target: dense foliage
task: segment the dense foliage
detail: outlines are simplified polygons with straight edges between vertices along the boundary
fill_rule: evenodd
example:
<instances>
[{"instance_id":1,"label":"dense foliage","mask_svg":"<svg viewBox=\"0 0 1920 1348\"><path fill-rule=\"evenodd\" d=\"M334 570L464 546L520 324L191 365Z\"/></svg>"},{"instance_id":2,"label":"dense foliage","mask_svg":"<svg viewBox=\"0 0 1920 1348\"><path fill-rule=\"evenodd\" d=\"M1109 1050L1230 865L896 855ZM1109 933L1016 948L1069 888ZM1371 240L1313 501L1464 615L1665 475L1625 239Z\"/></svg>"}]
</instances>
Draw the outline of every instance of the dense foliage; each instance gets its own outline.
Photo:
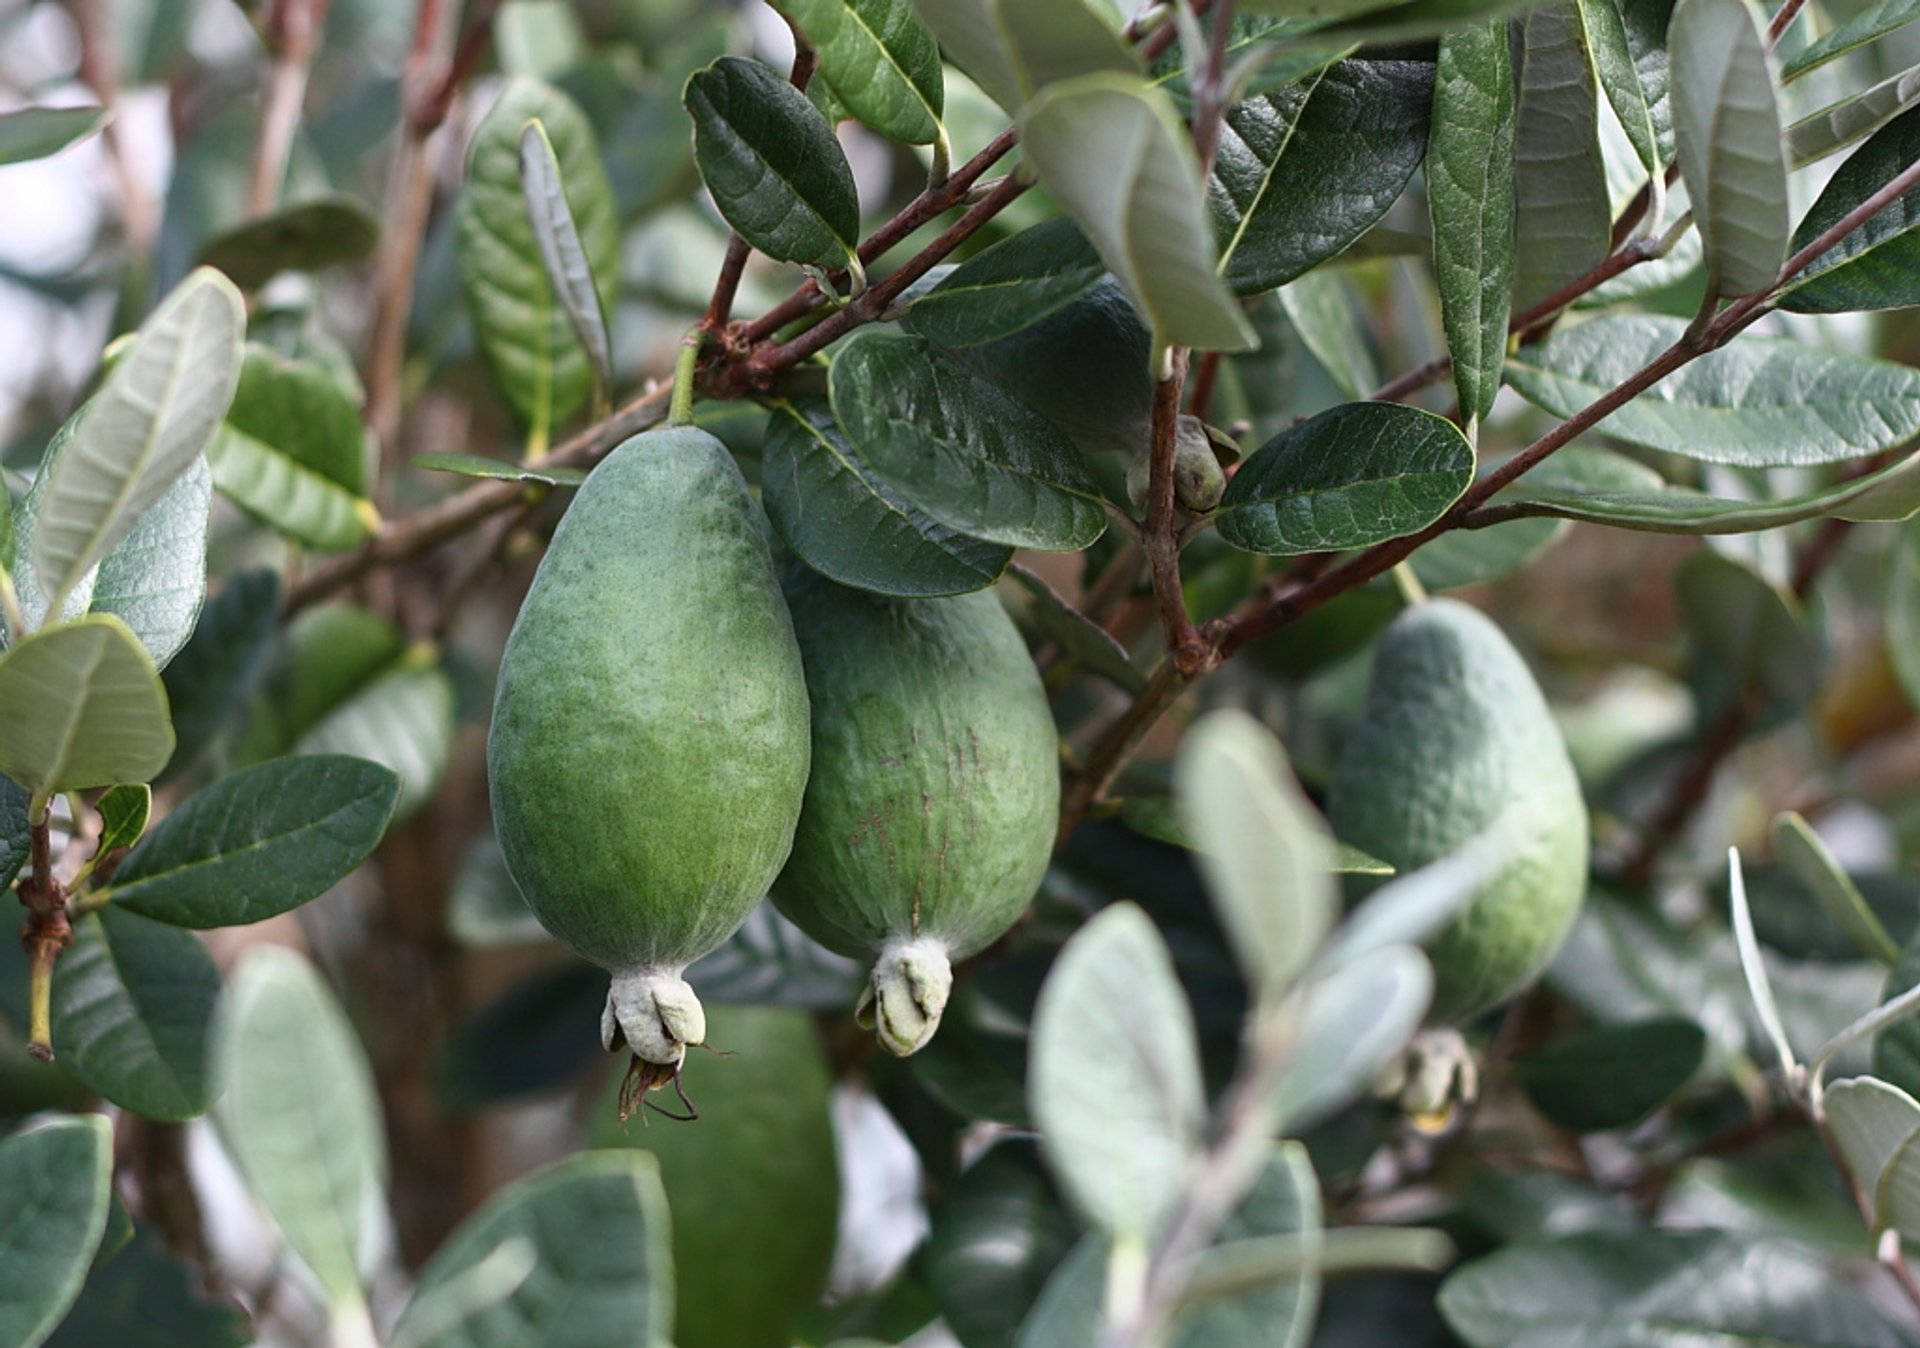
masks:
<instances>
[{"instance_id":1,"label":"dense foliage","mask_svg":"<svg viewBox=\"0 0 1920 1348\"><path fill-rule=\"evenodd\" d=\"M1920 53L1906 0L1052 0L21 0L0 10L1 192L88 186L101 220L66 265L0 247L0 301L30 316L47 349L8 353L0 489L0 873L25 918L0 967L0 1344L1095 1346L1920 1344L1920 1019L1919 770Z\"/></svg>"}]
</instances>

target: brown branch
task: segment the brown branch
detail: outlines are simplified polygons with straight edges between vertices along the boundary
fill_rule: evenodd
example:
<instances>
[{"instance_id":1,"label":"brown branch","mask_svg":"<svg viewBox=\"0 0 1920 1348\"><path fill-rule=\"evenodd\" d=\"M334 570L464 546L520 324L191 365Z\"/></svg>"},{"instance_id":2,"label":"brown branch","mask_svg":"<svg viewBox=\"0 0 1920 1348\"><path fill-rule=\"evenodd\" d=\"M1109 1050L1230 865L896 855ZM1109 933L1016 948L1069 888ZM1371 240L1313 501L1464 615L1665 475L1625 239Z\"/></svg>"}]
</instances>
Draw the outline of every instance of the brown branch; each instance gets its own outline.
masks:
<instances>
[{"instance_id":1,"label":"brown branch","mask_svg":"<svg viewBox=\"0 0 1920 1348\"><path fill-rule=\"evenodd\" d=\"M1155 723L1175 703L1193 679L1181 672L1173 658L1167 658L1153 671L1148 685L1109 728L1064 789L1056 847L1064 843L1103 795Z\"/></svg>"},{"instance_id":2,"label":"brown branch","mask_svg":"<svg viewBox=\"0 0 1920 1348\"><path fill-rule=\"evenodd\" d=\"M1141 539L1147 557L1155 596L1169 650L1177 666L1190 678L1206 672L1215 660L1211 645L1202 641L1192 622L1185 603L1180 567L1180 541L1174 482L1180 400L1184 383L1185 353L1175 349L1171 373L1155 385L1152 412L1148 499Z\"/></svg>"},{"instance_id":3,"label":"brown branch","mask_svg":"<svg viewBox=\"0 0 1920 1348\"><path fill-rule=\"evenodd\" d=\"M66 895L54 868L45 801L35 801L38 817L29 819L30 869L17 888L18 899L28 912L19 939L29 959L29 999L28 1054L39 1061L53 1062L49 1008L53 968L61 952L72 942L72 929L66 909Z\"/></svg>"},{"instance_id":4,"label":"brown branch","mask_svg":"<svg viewBox=\"0 0 1920 1348\"><path fill-rule=\"evenodd\" d=\"M270 0L263 23L263 36L272 56L254 144L245 209L250 218L268 214L278 202L305 99L311 61L332 0Z\"/></svg>"},{"instance_id":5,"label":"brown branch","mask_svg":"<svg viewBox=\"0 0 1920 1348\"><path fill-rule=\"evenodd\" d=\"M100 132L120 209L121 224L131 259L136 267L145 267L157 241L160 219L159 203L147 189L132 162L127 143L116 120L111 118ZM102 12L103 0L68 0L79 41L78 74L81 82L90 88L110 114L116 110L119 98L118 61L109 18Z\"/></svg>"},{"instance_id":6,"label":"brown branch","mask_svg":"<svg viewBox=\"0 0 1920 1348\"><path fill-rule=\"evenodd\" d=\"M1773 17L1767 29L1768 45L1777 45L1804 6L1806 0L1785 0L1780 9Z\"/></svg>"}]
</instances>

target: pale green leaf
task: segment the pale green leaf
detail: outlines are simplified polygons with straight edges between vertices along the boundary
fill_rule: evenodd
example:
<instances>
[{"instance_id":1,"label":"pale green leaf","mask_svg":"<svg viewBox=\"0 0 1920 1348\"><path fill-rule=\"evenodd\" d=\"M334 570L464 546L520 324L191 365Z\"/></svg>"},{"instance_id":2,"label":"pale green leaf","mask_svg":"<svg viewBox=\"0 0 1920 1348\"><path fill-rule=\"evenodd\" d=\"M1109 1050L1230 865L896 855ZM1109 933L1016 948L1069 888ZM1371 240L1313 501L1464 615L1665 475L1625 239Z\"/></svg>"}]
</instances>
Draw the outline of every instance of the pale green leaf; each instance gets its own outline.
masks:
<instances>
[{"instance_id":1,"label":"pale green leaf","mask_svg":"<svg viewBox=\"0 0 1920 1348\"><path fill-rule=\"evenodd\" d=\"M952 60L1008 114L1017 114L1024 99L1024 92L995 17L993 0L910 0L915 9Z\"/></svg>"},{"instance_id":2,"label":"pale green leaf","mask_svg":"<svg viewBox=\"0 0 1920 1348\"><path fill-rule=\"evenodd\" d=\"M110 615L95 615L44 629L11 647L0 658L0 772L35 794L149 781L164 768L175 744L165 694L151 659L125 624Z\"/></svg>"},{"instance_id":3,"label":"pale green leaf","mask_svg":"<svg viewBox=\"0 0 1920 1348\"><path fill-rule=\"evenodd\" d=\"M1907 1138L1920 1129L1920 1105L1903 1090L1872 1077L1859 1077L1833 1082L1821 1096L1828 1126L1845 1167L1871 1201L1889 1161Z\"/></svg>"},{"instance_id":4,"label":"pale green leaf","mask_svg":"<svg viewBox=\"0 0 1920 1348\"><path fill-rule=\"evenodd\" d=\"M1610 246L1611 218L1599 130L1596 76L1577 8L1568 0L1532 10L1521 20L1522 40L1518 55L1514 177L1516 237L1512 305L1524 311L1602 262Z\"/></svg>"},{"instance_id":5,"label":"pale green leaf","mask_svg":"<svg viewBox=\"0 0 1920 1348\"><path fill-rule=\"evenodd\" d=\"M1010 65L1025 97L1030 101L1047 87L1077 78L1107 72L1125 76L1139 74L1139 64L1132 51L1112 25L1095 12L1086 0L988 0L988 6Z\"/></svg>"},{"instance_id":6,"label":"pale green leaf","mask_svg":"<svg viewBox=\"0 0 1920 1348\"><path fill-rule=\"evenodd\" d=\"M38 1348L60 1323L79 1294L105 1227L112 1194L113 1147L111 1122L105 1115L56 1116L0 1139L0 1262L9 1272L0 1283L0 1341L21 1348Z\"/></svg>"},{"instance_id":7,"label":"pale green leaf","mask_svg":"<svg viewBox=\"0 0 1920 1348\"><path fill-rule=\"evenodd\" d=\"M533 233L552 290L596 374L599 388L604 392L612 387L613 373L610 341L599 284L566 196L559 161L543 124L537 118L529 119L520 137L520 172Z\"/></svg>"},{"instance_id":8,"label":"pale green leaf","mask_svg":"<svg viewBox=\"0 0 1920 1348\"><path fill-rule=\"evenodd\" d=\"M99 130L110 119L107 109L97 106L64 107L60 108L34 106L0 113L0 166L42 158L55 154Z\"/></svg>"},{"instance_id":9,"label":"pale green leaf","mask_svg":"<svg viewBox=\"0 0 1920 1348\"><path fill-rule=\"evenodd\" d=\"M1369 1091L1381 1070L1405 1050L1432 1004L1434 974L1425 954L1411 945L1386 945L1334 970L1306 987L1304 1008L1295 1027L1295 1047L1271 1100L1281 1124L1291 1135L1301 1133Z\"/></svg>"},{"instance_id":10,"label":"pale green leaf","mask_svg":"<svg viewBox=\"0 0 1920 1348\"><path fill-rule=\"evenodd\" d=\"M1049 86L1024 109L1020 120L1022 148L1043 185L1073 216L1147 319L1157 342L1209 350L1239 350L1253 345L1253 333L1235 300L1217 276L1198 165L1190 141L1166 95L1136 76L1095 74Z\"/></svg>"},{"instance_id":11,"label":"pale green leaf","mask_svg":"<svg viewBox=\"0 0 1920 1348\"><path fill-rule=\"evenodd\" d=\"M1351 289L1335 268L1320 268L1300 276L1275 292L1291 326L1334 383L1348 398L1365 399L1382 381Z\"/></svg>"},{"instance_id":12,"label":"pale green leaf","mask_svg":"<svg viewBox=\"0 0 1920 1348\"><path fill-rule=\"evenodd\" d=\"M1920 102L1920 68L1915 66L1795 122L1784 131L1788 160L1793 167L1799 168L1858 143Z\"/></svg>"},{"instance_id":13,"label":"pale green leaf","mask_svg":"<svg viewBox=\"0 0 1920 1348\"><path fill-rule=\"evenodd\" d=\"M1863 8L1786 61L1783 68L1783 79L1792 81L1825 64L1920 18L1920 0L1880 0Z\"/></svg>"},{"instance_id":14,"label":"pale green leaf","mask_svg":"<svg viewBox=\"0 0 1920 1348\"><path fill-rule=\"evenodd\" d=\"M1866 957L1891 965L1899 959L1900 949L1826 845L1798 813L1788 811L1775 816L1770 834L1776 859L1820 901L1823 907Z\"/></svg>"}]
</instances>

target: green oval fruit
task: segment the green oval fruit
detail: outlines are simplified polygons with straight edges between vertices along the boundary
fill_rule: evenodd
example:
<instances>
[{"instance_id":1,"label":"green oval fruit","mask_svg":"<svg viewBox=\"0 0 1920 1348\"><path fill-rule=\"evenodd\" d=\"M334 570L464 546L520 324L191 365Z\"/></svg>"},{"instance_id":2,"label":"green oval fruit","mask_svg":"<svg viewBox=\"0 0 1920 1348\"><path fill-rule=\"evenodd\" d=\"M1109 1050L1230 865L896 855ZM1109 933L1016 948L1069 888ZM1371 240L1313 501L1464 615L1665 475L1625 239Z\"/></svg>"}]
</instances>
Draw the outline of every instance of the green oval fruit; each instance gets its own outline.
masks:
<instances>
[{"instance_id":1,"label":"green oval fruit","mask_svg":"<svg viewBox=\"0 0 1920 1348\"><path fill-rule=\"evenodd\" d=\"M1001 935L1025 909L1046 871L1057 822L1059 783L1057 737L1043 686L1019 634L990 590L939 600L891 600L844 588L797 566L784 573L813 707L813 768L791 857L775 885L774 901L788 917L828 948L876 962L859 1011L889 1050L904 1057L924 1045L937 1027L951 987L951 961L975 953Z\"/></svg>"},{"instance_id":2,"label":"green oval fruit","mask_svg":"<svg viewBox=\"0 0 1920 1348\"><path fill-rule=\"evenodd\" d=\"M1496 625L1464 603L1434 598L1399 615L1383 633L1376 651L1362 724L1344 747L1327 804L1336 837L1407 872L1440 859L1493 825L1511 807L1520 807L1514 849L1496 874L1429 946L1437 978L1431 1021L1459 1021L1509 997L1538 976L1563 943L1584 898L1588 871L1588 820L1578 783L1557 726L1525 663Z\"/></svg>"},{"instance_id":3,"label":"green oval fruit","mask_svg":"<svg viewBox=\"0 0 1920 1348\"><path fill-rule=\"evenodd\" d=\"M743 480L721 443L703 431L684 427L650 431L624 442L593 471L557 528L506 644L489 738L489 770L495 826L509 870L540 922L558 938L614 975L601 1033L610 1050L621 1040L649 1064L678 1065L686 1044L704 1041L704 1012L680 973L731 936L777 875L790 847L808 774L809 712L798 647Z\"/></svg>"}]
</instances>

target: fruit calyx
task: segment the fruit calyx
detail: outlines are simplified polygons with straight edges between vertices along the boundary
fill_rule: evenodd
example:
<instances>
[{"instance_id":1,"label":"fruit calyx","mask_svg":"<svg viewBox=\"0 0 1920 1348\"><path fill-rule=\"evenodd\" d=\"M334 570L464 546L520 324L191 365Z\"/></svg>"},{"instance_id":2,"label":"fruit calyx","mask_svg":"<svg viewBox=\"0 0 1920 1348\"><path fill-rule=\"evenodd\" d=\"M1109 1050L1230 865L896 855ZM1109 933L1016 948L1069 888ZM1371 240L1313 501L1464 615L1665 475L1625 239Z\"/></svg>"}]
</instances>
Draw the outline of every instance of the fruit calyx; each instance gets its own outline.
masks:
<instances>
[{"instance_id":1,"label":"fruit calyx","mask_svg":"<svg viewBox=\"0 0 1920 1348\"><path fill-rule=\"evenodd\" d=\"M937 1030L952 987L952 971L945 944L927 937L888 942L875 963L870 982L856 1009L856 1019L863 1027L874 1029L883 1046L896 1056L907 1057L925 1045Z\"/></svg>"},{"instance_id":2,"label":"fruit calyx","mask_svg":"<svg viewBox=\"0 0 1920 1348\"><path fill-rule=\"evenodd\" d=\"M602 1045L610 1052L624 1044L642 1062L676 1068L683 1060L688 1045L704 1043L706 1035L705 1012L696 994L678 970L654 967L614 972L601 1023Z\"/></svg>"}]
</instances>

